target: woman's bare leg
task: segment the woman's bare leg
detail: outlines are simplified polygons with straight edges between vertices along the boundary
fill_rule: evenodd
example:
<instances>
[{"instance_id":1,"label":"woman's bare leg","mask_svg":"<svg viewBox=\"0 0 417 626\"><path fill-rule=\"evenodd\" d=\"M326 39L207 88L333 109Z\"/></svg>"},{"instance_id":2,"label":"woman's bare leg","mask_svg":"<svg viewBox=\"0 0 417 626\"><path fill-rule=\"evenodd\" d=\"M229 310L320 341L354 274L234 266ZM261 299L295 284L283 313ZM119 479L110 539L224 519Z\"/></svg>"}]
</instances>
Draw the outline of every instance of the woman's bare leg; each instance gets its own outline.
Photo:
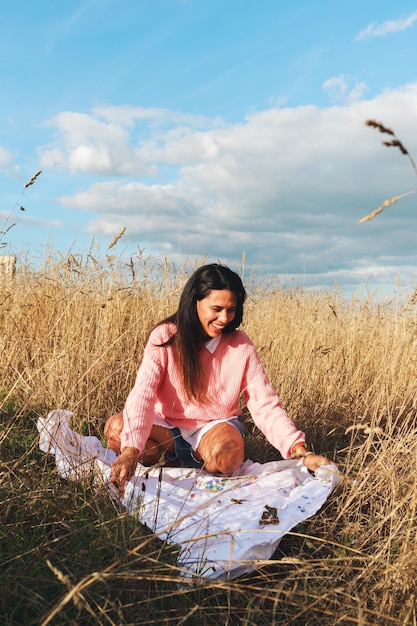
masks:
<instances>
[{"instance_id":1,"label":"woman's bare leg","mask_svg":"<svg viewBox=\"0 0 417 626\"><path fill-rule=\"evenodd\" d=\"M207 471L211 473L219 473L227 475L233 474L240 466L244 460L244 441L239 431L233 425L223 422L213 427L207 432L203 436L197 448L197 455L201 457L204 462L204 466Z\"/></svg>"},{"instance_id":2,"label":"woman's bare leg","mask_svg":"<svg viewBox=\"0 0 417 626\"><path fill-rule=\"evenodd\" d=\"M170 429L159 426L152 426L151 432L143 452L139 460L144 465L148 466L153 465L161 461L161 457L163 458L164 453L175 454L175 449L174 440ZM123 413L119 413L110 417L106 422L104 429L104 434L109 448L110 448L118 454L120 454L120 436L123 426Z\"/></svg>"},{"instance_id":3,"label":"woman's bare leg","mask_svg":"<svg viewBox=\"0 0 417 626\"><path fill-rule=\"evenodd\" d=\"M175 448L173 436L169 428L153 425L151 431L151 432L146 444L142 457L140 461L143 465L148 466L160 463L167 465L175 465L175 462L172 462L164 460L165 452L175 456Z\"/></svg>"},{"instance_id":4,"label":"woman's bare leg","mask_svg":"<svg viewBox=\"0 0 417 626\"><path fill-rule=\"evenodd\" d=\"M122 430L123 426L123 412L111 416L107 420L104 427L104 435L107 442L108 447L118 454L120 453L120 434Z\"/></svg>"}]
</instances>

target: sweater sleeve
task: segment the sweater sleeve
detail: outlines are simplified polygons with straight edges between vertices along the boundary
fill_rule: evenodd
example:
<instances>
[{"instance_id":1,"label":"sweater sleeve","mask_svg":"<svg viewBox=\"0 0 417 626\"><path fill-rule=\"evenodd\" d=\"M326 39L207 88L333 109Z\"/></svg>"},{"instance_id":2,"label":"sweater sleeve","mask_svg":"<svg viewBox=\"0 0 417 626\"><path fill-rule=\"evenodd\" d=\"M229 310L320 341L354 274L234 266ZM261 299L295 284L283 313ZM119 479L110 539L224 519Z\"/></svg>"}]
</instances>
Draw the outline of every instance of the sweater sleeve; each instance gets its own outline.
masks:
<instances>
[{"instance_id":1,"label":"sweater sleeve","mask_svg":"<svg viewBox=\"0 0 417 626\"><path fill-rule=\"evenodd\" d=\"M165 372L166 366L165 359L166 349L159 346L158 336L160 334L156 328L151 334L144 351L143 359L139 368L134 386L127 398L123 412L123 428L120 436L122 449L126 447L136 447L140 453L144 450L147 441L154 421L155 403L158 388Z\"/></svg>"},{"instance_id":2,"label":"sweater sleeve","mask_svg":"<svg viewBox=\"0 0 417 626\"><path fill-rule=\"evenodd\" d=\"M279 450L283 458L290 458L293 446L297 443L306 441L304 433L296 428L293 422L283 407L280 399L269 381L255 348L252 343L249 353L245 376L244 387L245 400L249 411L255 423L271 444Z\"/></svg>"}]
</instances>

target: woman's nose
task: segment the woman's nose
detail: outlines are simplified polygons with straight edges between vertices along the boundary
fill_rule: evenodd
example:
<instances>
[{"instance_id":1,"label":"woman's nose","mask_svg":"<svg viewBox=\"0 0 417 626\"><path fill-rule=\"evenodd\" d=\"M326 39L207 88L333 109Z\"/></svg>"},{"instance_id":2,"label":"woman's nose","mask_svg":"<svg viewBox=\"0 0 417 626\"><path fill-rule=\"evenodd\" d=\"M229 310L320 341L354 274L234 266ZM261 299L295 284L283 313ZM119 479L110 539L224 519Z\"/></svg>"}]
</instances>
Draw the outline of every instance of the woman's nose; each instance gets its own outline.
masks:
<instances>
[{"instance_id":1,"label":"woman's nose","mask_svg":"<svg viewBox=\"0 0 417 626\"><path fill-rule=\"evenodd\" d=\"M218 319L223 323L227 323L228 320L227 311L223 310L221 311L220 311L218 315Z\"/></svg>"}]
</instances>

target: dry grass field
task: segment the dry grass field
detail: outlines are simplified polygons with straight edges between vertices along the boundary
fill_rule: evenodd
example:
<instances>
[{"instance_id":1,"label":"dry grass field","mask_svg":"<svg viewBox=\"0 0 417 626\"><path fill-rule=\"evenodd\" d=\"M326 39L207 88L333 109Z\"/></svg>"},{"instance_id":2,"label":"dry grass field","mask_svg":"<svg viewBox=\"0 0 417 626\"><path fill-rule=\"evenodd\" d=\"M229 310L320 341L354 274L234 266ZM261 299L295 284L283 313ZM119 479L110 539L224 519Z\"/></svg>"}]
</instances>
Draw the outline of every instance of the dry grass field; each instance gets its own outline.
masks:
<instances>
[{"instance_id":1,"label":"dry grass field","mask_svg":"<svg viewBox=\"0 0 417 626\"><path fill-rule=\"evenodd\" d=\"M101 437L104 421L109 414L121 409L134 380L149 326L174 310L185 278L194 266L176 271L168 262L140 257L126 265L111 255L113 249L96 259L93 250L81 256L51 254L40 269L20 262L14 277L0 279L0 444L1 448L0 497L0 625L92 624L109 625L139 624L216 626L221 625L417 625L415 586L417 575L417 424L417 346L417 313L413 295L383 304L374 302L371 295L346 301L336 292L316 295L300 289L285 289L252 273L244 278L249 292L243 327L253 339L273 383L296 424L305 431L314 450L336 460L345 478L321 511L285 537L272 561L262 564L255 573L230 582L209 582L204 585L181 585L174 547L169 547L118 508L106 492L91 484L75 484L58 478L53 459L39 452L36 419L54 408L67 408L75 413L73 429ZM280 458L248 420L246 424L247 456L259 462Z\"/></svg>"}]
</instances>

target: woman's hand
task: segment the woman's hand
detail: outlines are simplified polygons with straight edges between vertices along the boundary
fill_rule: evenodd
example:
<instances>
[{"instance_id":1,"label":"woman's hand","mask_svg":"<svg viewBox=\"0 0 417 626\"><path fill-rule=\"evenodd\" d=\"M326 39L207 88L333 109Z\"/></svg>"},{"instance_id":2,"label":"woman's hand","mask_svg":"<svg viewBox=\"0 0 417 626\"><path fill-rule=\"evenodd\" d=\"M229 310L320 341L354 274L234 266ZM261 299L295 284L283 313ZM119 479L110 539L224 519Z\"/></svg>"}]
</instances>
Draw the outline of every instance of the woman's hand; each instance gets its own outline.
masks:
<instances>
[{"instance_id":1,"label":"woman's hand","mask_svg":"<svg viewBox=\"0 0 417 626\"><path fill-rule=\"evenodd\" d=\"M332 461L323 456L314 454L315 453L307 452L301 459L305 467L310 471L315 472L320 466L327 465L335 465L336 468L338 466Z\"/></svg>"},{"instance_id":2,"label":"woman's hand","mask_svg":"<svg viewBox=\"0 0 417 626\"><path fill-rule=\"evenodd\" d=\"M123 495L126 481L132 477L135 471L139 457L139 451L134 447L125 447L121 453L112 464L111 469L111 482L118 486L121 494Z\"/></svg>"}]
</instances>

